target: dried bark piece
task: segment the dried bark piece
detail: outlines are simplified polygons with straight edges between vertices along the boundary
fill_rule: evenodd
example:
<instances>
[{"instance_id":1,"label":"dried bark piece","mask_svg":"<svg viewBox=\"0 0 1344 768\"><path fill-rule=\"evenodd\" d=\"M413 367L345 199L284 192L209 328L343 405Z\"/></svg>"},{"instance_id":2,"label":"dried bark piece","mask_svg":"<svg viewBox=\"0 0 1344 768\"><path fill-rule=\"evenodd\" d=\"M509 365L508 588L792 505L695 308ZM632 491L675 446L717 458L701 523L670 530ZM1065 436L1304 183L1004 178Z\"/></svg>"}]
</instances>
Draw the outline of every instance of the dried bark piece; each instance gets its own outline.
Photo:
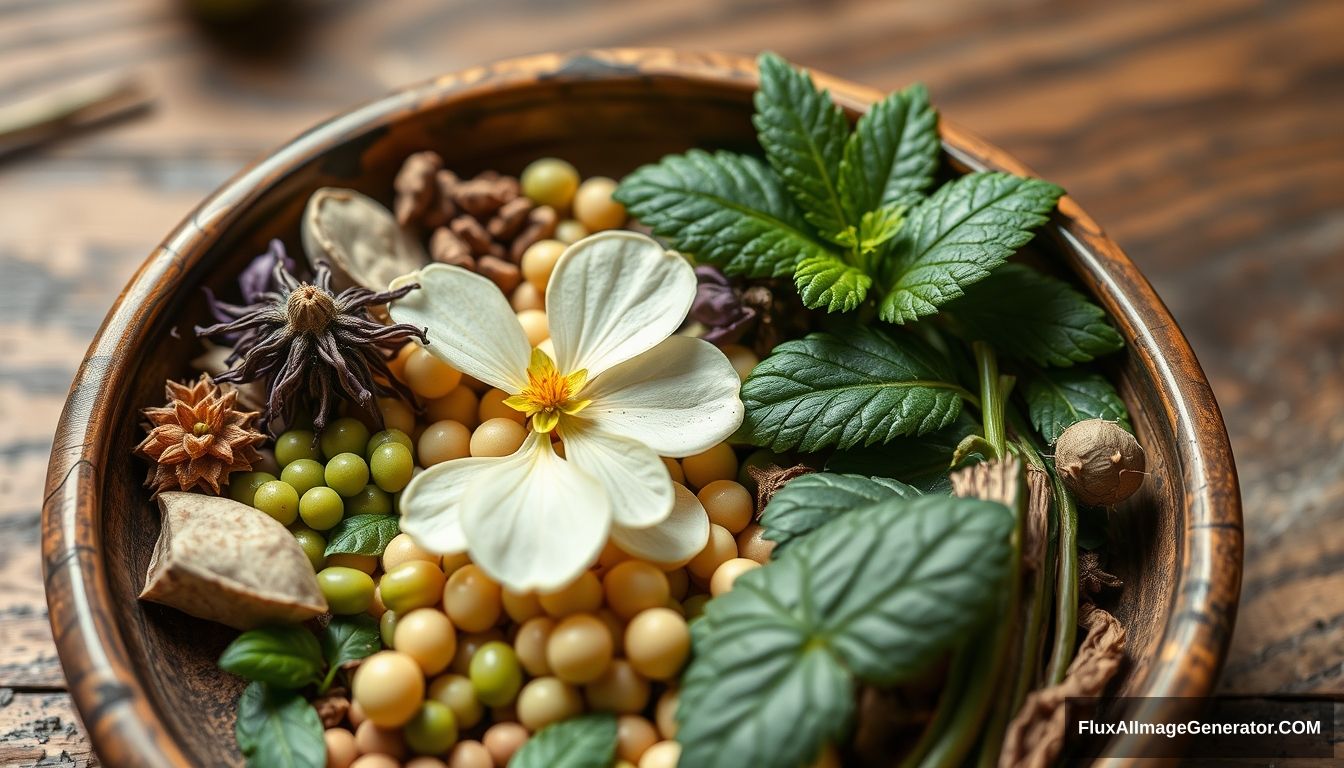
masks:
<instances>
[{"instance_id":1,"label":"dried bark piece","mask_svg":"<svg viewBox=\"0 0 1344 768\"><path fill-rule=\"evenodd\" d=\"M1050 477L1045 470L1028 466L1027 473L1028 497L1022 549L1024 565L1034 571L1042 567L1049 538L1049 513L1053 497Z\"/></svg>"},{"instance_id":2,"label":"dried bark piece","mask_svg":"<svg viewBox=\"0 0 1344 768\"><path fill-rule=\"evenodd\" d=\"M1021 465L1017 457L1011 456L995 461L987 461L956 471L949 476L952 486L954 495L964 498L976 498L989 501L995 501L1005 505L1011 510L1017 507L1020 489Z\"/></svg>"},{"instance_id":3,"label":"dried bark piece","mask_svg":"<svg viewBox=\"0 0 1344 768\"><path fill-rule=\"evenodd\" d=\"M1079 609L1079 626L1085 629L1086 635L1062 683L1030 693L1008 727L998 764L999 768L1048 768L1055 763L1064 745L1066 722L1065 700L1072 697L1088 698L1100 696L1123 662L1125 634L1123 627L1109 612L1085 602Z\"/></svg>"},{"instance_id":4,"label":"dried bark piece","mask_svg":"<svg viewBox=\"0 0 1344 768\"><path fill-rule=\"evenodd\" d=\"M518 286L522 279L521 270L517 265L492 255L481 256L477 261L477 271L495 283L505 295L509 295Z\"/></svg>"},{"instance_id":5,"label":"dried bark piece","mask_svg":"<svg viewBox=\"0 0 1344 768\"><path fill-rule=\"evenodd\" d=\"M328 262L332 271L333 285L338 292L355 284L376 292L385 290L394 278L417 270L429 262L429 258L418 241L399 225L391 213L376 201L353 190L327 187L318 190L310 198L303 216L302 241L310 263Z\"/></svg>"},{"instance_id":6,"label":"dried bark piece","mask_svg":"<svg viewBox=\"0 0 1344 768\"><path fill-rule=\"evenodd\" d=\"M436 175L443 167L443 160L438 153L431 151L421 151L407 157L394 180L395 199L394 208L397 222L404 227L418 223L421 217L439 204L439 188L436 182Z\"/></svg>"},{"instance_id":7,"label":"dried bark piece","mask_svg":"<svg viewBox=\"0 0 1344 768\"><path fill-rule=\"evenodd\" d=\"M226 498L183 492L164 492L157 499L162 515L162 528L139 599L167 605L197 617L243 630L269 623L297 623L327 612L327 606L309 561L293 535L277 521L254 508Z\"/></svg>"}]
</instances>

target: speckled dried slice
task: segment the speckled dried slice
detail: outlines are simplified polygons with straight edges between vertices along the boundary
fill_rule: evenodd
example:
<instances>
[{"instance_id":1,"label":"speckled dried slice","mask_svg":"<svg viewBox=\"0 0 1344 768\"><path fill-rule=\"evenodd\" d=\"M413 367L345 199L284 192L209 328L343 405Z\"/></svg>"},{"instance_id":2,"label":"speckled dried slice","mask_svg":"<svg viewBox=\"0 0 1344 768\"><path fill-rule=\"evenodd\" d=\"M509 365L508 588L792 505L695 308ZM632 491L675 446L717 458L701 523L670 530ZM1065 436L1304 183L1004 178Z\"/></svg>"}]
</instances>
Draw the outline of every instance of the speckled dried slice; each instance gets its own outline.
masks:
<instances>
[{"instance_id":1,"label":"speckled dried slice","mask_svg":"<svg viewBox=\"0 0 1344 768\"><path fill-rule=\"evenodd\" d=\"M303 246L310 262L327 260L333 272L333 284L339 290L356 284L375 291L384 291L395 277L417 270L429 262L428 256L416 238L399 226L391 212L378 202L354 190L328 187L317 190L310 198L303 216L302 231Z\"/></svg>"},{"instance_id":2,"label":"speckled dried slice","mask_svg":"<svg viewBox=\"0 0 1344 768\"><path fill-rule=\"evenodd\" d=\"M140 598L173 607L191 615L243 630L268 623L299 622L326 612L327 606L307 557L292 534L277 521L250 506L225 498L185 492L165 492L156 497L162 513L162 530L152 558Z\"/></svg>"}]
</instances>

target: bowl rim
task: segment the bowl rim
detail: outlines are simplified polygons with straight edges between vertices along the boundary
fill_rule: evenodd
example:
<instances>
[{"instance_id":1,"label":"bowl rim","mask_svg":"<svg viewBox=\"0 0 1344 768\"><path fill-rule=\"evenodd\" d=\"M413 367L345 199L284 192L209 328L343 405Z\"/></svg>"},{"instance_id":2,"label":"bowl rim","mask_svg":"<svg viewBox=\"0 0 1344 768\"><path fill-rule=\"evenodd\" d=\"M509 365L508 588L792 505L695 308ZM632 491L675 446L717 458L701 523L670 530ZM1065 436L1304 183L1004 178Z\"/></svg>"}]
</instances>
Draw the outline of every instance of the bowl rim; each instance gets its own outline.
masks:
<instances>
[{"instance_id":1,"label":"bowl rim","mask_svg":"<svg viewBox=\"0 0 1344 768\"><path fill-rule=\"evenodd\" d=\"M470 68L410 86L322 122L235 175L201 203L153 251L125 287L95 336L76 374L55 435L46 481L42 520L43 575L54 638L73 701L100 759L107 765L186 765L189 759L167 728L129 662L127 647L114 616L101 541L101 469L112 446L109 415L124 407L125 386L137 364L133 351L143 350L166 310L166 287L199 264L210 243L255 199L334 145L395 122L408 113L471 99L485 93L524 87L543 79L554 81L669 79L751 91L758 76L754 60L741 55L660 49L616 48L533 55ZM1074 200L1066 194L1051 225L1075 254L1070 266L1121 327L1139 364L1151 374L1164 409L1153 416L1174 434L1174 463L1182 468L1185 502L1176 578L1167 620L1150 666L1146 694L1160 698L1140 702L1134 716L1149 720L1190 715L1190 699L1211 693L1227 651L1239 598L1242 558L1241 504L1232 452L1217 403L1190 346L1147 280ZM949 120L941 120L943 150L960 166L1034 175L1020 162ZM813 76L847 111L862 112L884 94L819 72Z\"/></svg>"}]
</instances>

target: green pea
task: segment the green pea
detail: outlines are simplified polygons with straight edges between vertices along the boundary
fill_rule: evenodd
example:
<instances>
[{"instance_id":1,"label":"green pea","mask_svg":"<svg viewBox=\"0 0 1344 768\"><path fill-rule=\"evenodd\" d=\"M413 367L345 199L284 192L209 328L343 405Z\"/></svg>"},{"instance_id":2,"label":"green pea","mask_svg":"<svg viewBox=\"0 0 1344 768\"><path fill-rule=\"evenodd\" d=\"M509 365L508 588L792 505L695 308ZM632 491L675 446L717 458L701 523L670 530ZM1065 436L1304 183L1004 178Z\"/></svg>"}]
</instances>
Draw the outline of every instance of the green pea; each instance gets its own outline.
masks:
<instances>
[{"instance_id":1,"label":"green pea","mask_svg":"<svg viewBox=\"0 0 1344 768\"><path fill-rule=\"evenodd\" d=\"M380 635L384 648L393 648L393 642L397 621L397 613L392 610L386 610L379 619Z\"/></svg>"},{"instance_id":2,"label":"green pea","mask_svg":"<svg viewBox=\"0 0 1344 768\"><path fill-rule=\"evenodd\" d=\"M330 566L317 573L317 580L320 588L328 603L329 609L333 614L359 614L365 612L371 603L375 587L371 576L354 568L339 566Z\"/></svg>"},{"instance_id":3,"label":"green pea","mask_svg":"<svg viewBox=\"0 0 1344 768\"><path fill-rule=\"evenodd\" d=\"M407 744L414 753L425 755L437 755L445 753L454 746L458 738L458 729L455 716L448 706L436 700L429 700L422 703L420 708L412 718L403 726L403 735Z\"/></svg>"},{"instance_id":4,"label":"green pea","mask_svg":"<svg viewBox=\"0 0 1344 768\"><path fill-rule=\"evenodd\" d=\"M342 453L352 453L358 455L362 455L369 441L369 431L363 423L352 417L343 417L327 425L321 434L320 443L323 454L329 459L333 458Z\"/></svg>"},{"instance_id":5,"label":"green pea","mask_svg":"<svg viewBox=\"0 0 1344 768\"><path fill-rule=\"evenodd\" d=\"M507 706L514 700L522 684L522 673L516 654L508 644L500 641L492 641L482 645L472 657L469 667L469 677L480 701L488 706L497 707Z\"/></svg>"},{"instance_id":6,"label":"green pea","mask_svg":"<svg viewBox=\"0 0 1344 768\"><path fill-rule=\"evenodd\" d=\"M321 463L313 459L304 458L295 460L285 465L281 473L280 479L290 484L302 496L309 490L324 484L324 468Z\"/></svg>"},{"instance_id":7,"label":"green pea","mask_svg":"<svg viewBox=\"0 0 1344 768\"><path fill-rule=\"evenodd\" d=\"M369 463L372 477L376 485L385 491L392 493L401 491L411 480L414 468L414 462L411 451L405 446L398 443L385 443L374 450Z\"/></svg>"},{"instance_id":8,"label":"green pea","mask_svg":"<svg viewBox=\"0 0 1344 768\"><path fill-rule=\"evenodd\" d=\"M521 189L524 195L540 205L547 205L562 210L568 207L579 185L580 179L579 173L573 165L561 159L555 158L543 158L530 163L524 170L520 178Z\"/></svg>"},{"instance_id":9,"label":"green pea","mask_svg":"<svg viewBox=\"0 0 1344 768\"><path fill-rule=\"evenodd\" d=\"M388 493L373 484L367 484L360 492L346 499L346 511L348 515L373 514L391 514L394 508L392 500Z\"/></svg>"},{"instance_id":10,"label":"green pea","mask_svg":"<svg viewBox=\"0 0 1344 768\"><path fill-rule=\"evenodd\" d=\"M754 451L743 460L739 468L737 481L755 495L757 488L757 482L750 472L752 468L763 470L780 463L780 456L776 453L765 448L761 448Z\"/></svg>"},{"instance_id":11,"label":"green pea","mask_svg":"<svg viewBox=\"0 0 1344 768\"><path fill-rule=\"evenodd\" d=\"M315 572L322 570L326 562L325 553L326 542L323 536L310 528L302 527L293 530L293 534L311 563Z\"/></svg>"},{"instance_id":12,"label":"green pea","mask_svg":"<svg viewBox=\"0 0 1344 768\"><path fill-rule=\"evenodd\" d=\"M435 605L443 599L443 593L446 577L437 564L420 560L406 561L382 575L380 582L380 596L386 608L403 613L417 608Z\"/></svg>"},{"instance_id":13,"label":"green pea","mask_svg":"<svg viewBox=\"0 0 1344 768\"><path fill-rule=\"evenodd\" d=\"M252 506L257 488L267 482L276 480L275 476L267 472L255 471L232 474L229 478L228 489L230 499Z\"/></svg>"},{"instance_id":14,"label":"green pea","mask_svg":"<svg viewBox=\"0 0 1344 768\"><path fill-rule=\"evenodd\" d=\"M391 442L402 444L414 453L415 446L414 441L403 431L396 429L387 429L375 433L369 440L365 453L367 457L371 458L375 450L382 445Z\"/></svg>"},{"instance_id":15,"label":"green pea","mask_svg":"<svg viewBox=\"0 0 1344 768\"><path fill-rule=\"evenodd\" d=\"M262 484L256 491L253 501L253 506L286 526L292 524L298 515L299 496L295 489L287 483L279 480L272 480Z\"/></svg>"},{"instance_id":16,"label":"green pea","mask_svg":"<svg viewBox=\"0 0 1344 768\"><path fill-rule=\"evenodd\" d=\"M316 438L312 431L295 429L282 433L276 441L274 450L277 463L283 468L294 461L301 459L321 459Z\"/></svg>"},{"instance_id":17,"label":"green pea","mask_svg":"<svg viewBox=\"0 0 1344 768\"><path fill-rule=\"evenodd\" d=\"M304 523L316 531L328 530L340 522L344 514L344 502L340 495L333 489L323 486L319 486L310 489L303 494L299 503L299 513Z\"/></svg>"},{"instance_id":18,"label":"green pea","mask_svg":"<svg viewBox=\"0 0 1344 768\"><path fill-rule=\"evenodd\" d=\"M338 454L331 458L326 466L324 475L327 486L335 490L343 496L349 497L358 494L369 481L369 469L364 459L355 453L345 452Z\"/></svg>"}]
</instances>

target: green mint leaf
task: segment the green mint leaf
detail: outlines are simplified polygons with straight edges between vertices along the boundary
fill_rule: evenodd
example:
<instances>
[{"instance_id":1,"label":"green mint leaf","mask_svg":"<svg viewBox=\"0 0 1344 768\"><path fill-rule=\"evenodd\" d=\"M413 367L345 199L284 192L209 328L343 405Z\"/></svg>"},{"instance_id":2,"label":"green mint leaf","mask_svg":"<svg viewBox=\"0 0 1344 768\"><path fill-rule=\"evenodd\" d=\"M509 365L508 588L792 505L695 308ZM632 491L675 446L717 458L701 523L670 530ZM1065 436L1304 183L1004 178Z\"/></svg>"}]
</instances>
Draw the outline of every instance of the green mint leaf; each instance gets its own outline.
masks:
<instances>
[{"instance_id":1,"label":"green mint leaf","mask_svg":"<svg viewBox=\"0 0 1344 768\"><path fill-rule=\"evenodd\" d=\"M794 274L795 283L804 305L811 309L825 309L829 312L849 312L858 307L863 301L872 282L872 278L856 267L850 265L836 255L826 254L807 258L798 264Z\"/></svg>"},{"instance_id":2,"label":"green mint leaf","mask_svg":"<svg viewBox=\"0 0 1344 768\"><path fill-rule=\"evenodd\" d=\"M555 723L539 730L509 761L510 768L609 768L614 761L617 742L617 721L614 715L603 713L594 713Z\"/></svg>"},{"instance_id":3,"label":"green mint leaf","mask_svg":"<svg viewBox=\"0 0 1344 768\"><path fill-rule=\"evenodd\" d=\"M321 633L320 642L322 652L327 664L331 668L339 668L346 664L368 657L382 648L381 635L377 621L368 615L335 616Z\"/></svg>"},{"instance_id":4,"label":"green mint leaf","mask_svg":"<svg viewBox=\"0 0 1344 768\"><path fill-rule=\"evenodd\" d=\"M739 578L731 591L708 603L704 616L693 625L694 656L682 680L678 719L683 764L713 768L746 765L802 765L813 759L824 742L842 740L852 721L855 680L878 685L896 684L923 672L929 663L955 645L992 610L999 598L1008 565L1013 517L1004 505L980 500L925 496L913 499L891 498L835 518L768 564Z\"/></svg>"},{"instance_id":5,"label":"green mint leaf","mask_svg":"<svg viewBox=\"0 0 1344 768\"><path fill-rule=\"evenodd\" d=\"M760 579L711 625L701 619L693 624L694 657L683 677L677 714L682 751L679 765L701 768L740 768L744 766L799 766L811 763L825 742L840 742L848 731L854 708L854 681L824 642L816 642L810 626L791 615L785 607L802 604L802 590L810 587L795 564L766 579Z\"/></svg>"},{"instance_id":6,"label":"green mint leaf","mask_svg":"<svg viewBox=\"0 0 1344 768\"><path fill-rule=\"evenodd\" d=\"M346 517L328 532L328 542L324 554L330 556L334 554L354 554L374 556L381 556L387 545L400 532L398 515L368 514Z\"/></svg>"},{"instance_id":7,"label":"green mint leaf","mask_svg":"<svg viewBox=\"0 0 1344 768\"><path fill-rule=\"evenodd\" d=\"M912 498L920 494L917 489L893 479L828 473L812 473L791 480L774 494L763 511L760 522L765 529L764 538L776 542L776 553L780 552L791 543L805 536L841 514L893 496Z\"/></svg>"},{"instance_id":8,"label":"green mint leaf","mask_svg":"<svg viewBox=\"0 0 1344 768\"><path fill-rule=\"evenodd\" d=\"M238 636L224 651L217 664L221 669L249 680L263 682L280 689L297 689L320 680L323 667L323 657L317 638L302 625L264 627L247 631Z\"/></svg>"},{"instance_id":9,"label":"green mint leaf","mask_svg":"<svg viewBox=\"0 0 1344 768\"><path fill-rule=\"evenodd\" d=\"M968 174L942 186L926 200L911 209L883 267L881 281L888 290L880 306L880 317L888 322L903 323L938 312L940 306L962 295L966 287L984 278L1033 237L1033 230L1046 222L1063 190L1045 181L992 172Z\"/></svg>"},{"instance_id":10,"label":"green mint leaf","mask_svg":"<svg viewBox=\"0 0 1344 768\"><path fill-rule=\"evenodd\" d=\"M316 711L302 696L291 691L270 688L263 683L253 682L244 691L239 701L235 733L239 747L250 768L324 768L327 759L323 728Z\"/></svg>"},{"instance_id":11,"label":"green mint leaf","mask_svg":"<svg viewBox=\"0 0 1344 768\"><path fill-rule=\"evenodd\" d=\"M866 212L862 215L857 240L857 247L866 254L875 251L896 236L899 232L904 222L905 207L901 205L890 205Z\"/></svg>"},{"instance_id":12,"label":"green mint leaf","mask_svg":"<svg viewBox=\"0 0 1344 768\"><path fill-rule=\"evenodd\" d=\"M972 418L963 412L954 423L938 431L922 436L901 437L879 446L861 447L833 453L825 467L828 472L895 478L927 494L951 492L948 474L956 449L966 437L979 431L980 427Z\"/></svg>"},{"instance_id":13,"label":"green mint leaf","mask_svg":"<svg viewBox=\"0 0 1344 768\"><path fill-rule=\"evenodd\" d=\"M770 164L780 176L810 223L824 234L839 233L852 221L843 207L838 186L839 169L849 130L843 111L833 102L827 92L818 90L807 73L791 66L776 54L764 53L758 59L760 85L754 96L755 112L753 119L759 140Z\"/></svg>"},{"instance_id":14,"label":"green mint leaf","mask_svg":"<svg viewBox=\"0 0 1344 768\"><path fill-rule=\"evenodd\" d=\"M846 144L841 163L839 187L847 209L854 216L888 205L912 205L922 199L922 194L933 182L939 156L938 114L930 105L927 90L922 84L915 84L890 95L859 118L855 131Z\"/></svg>"},{"instance_id":15,"label":"green mint leaf","mask_svg":"<svg viewBox=\"0 0 1344 768\"><path fill-rule=\"evenodd\" d=\"M817 238L788 195L780 179L765 163L754 158L725 152L712 154L694 149L685 154L664 157L659 163L639 168L622 180L614 196L631 214L682 251L722 268L726 274L753 277L774 277L790 275L801 260L829 252L828 246Z\"/></svg>"},{"instance_id":16,"label":"green mint leaf","mask_svg":"<svg viewBox=\"0 0 1344 768\"><path fill-rule=\"evenodd\" d=\"M781 344L753 370L740 391L747 412L739 435L753 443L779 451L794 449L810 453L832 445L841 448L887 442L900 435L929 433L950 424L960 414L963 390L956 385L944 359L910 333L895 337L861 326L845 331L843 336L820 332Z\"/></svg>"},{"instance_id":17,"label":"green mint leaf","mask_svg":"<svg viewBox=\"0 0 1344 768\"><path fill-rule=\"evenodd\" d=\"M1042 366L1070 366L1123 348L1123 339L1107 320L1105 311L1063 281L1040 273L1022 264L1005 264L983 280L966 288L964 296L944 306L944 311L951 313L959 330L967 339L987 341L1001 354L1031 361Z\"/></svg>"},{"instance_id":18,"label":"green mint leaf","mask_svg":"<svg viewBox=\"0 0 1344 768\"><path fill-rule=\"evenodd\" d=\"M1026 378L1022 386L1032 424L1049 444L1053 444L1062 432L1074 423L1095 418L1117 421L1127 430L1132 430L1127 409L1112 384L1100 374L1078 369L1052 369L1038 372Z\"/></svg>"}]
</instances>

